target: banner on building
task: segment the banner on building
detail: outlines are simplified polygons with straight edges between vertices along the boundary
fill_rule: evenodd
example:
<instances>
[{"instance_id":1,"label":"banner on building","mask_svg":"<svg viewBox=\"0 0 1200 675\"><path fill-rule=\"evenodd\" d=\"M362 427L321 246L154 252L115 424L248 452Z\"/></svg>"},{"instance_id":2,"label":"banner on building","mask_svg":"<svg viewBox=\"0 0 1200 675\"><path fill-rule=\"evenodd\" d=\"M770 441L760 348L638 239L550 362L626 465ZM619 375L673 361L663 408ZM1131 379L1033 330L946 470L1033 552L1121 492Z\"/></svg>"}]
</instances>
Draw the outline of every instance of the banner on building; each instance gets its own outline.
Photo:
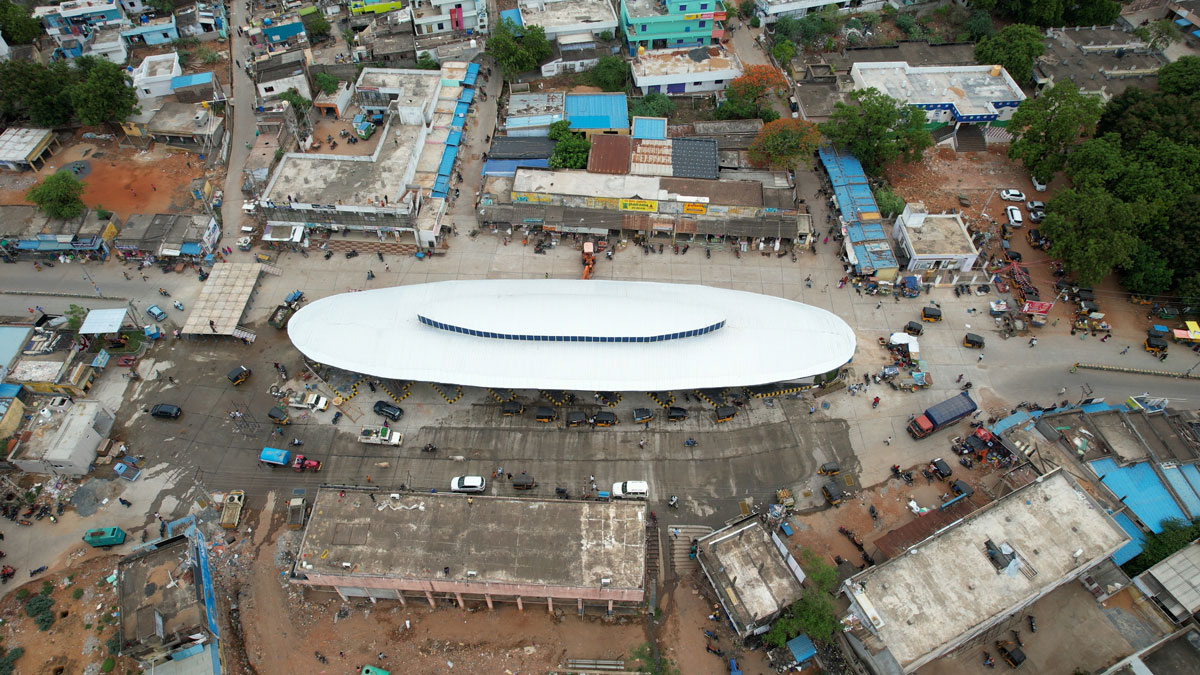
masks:
<instances>
[{"instance_id":1,"label":"banner on building","mask_svg":"<svg viewBox=\"0 0 1200 675\"><path fill-rule=\"evenodd\" d=\"M620 210L624 211L653 212L657 212L657 201L651 200L621 199L619 203Z\"/></svg>"}]
</instances>

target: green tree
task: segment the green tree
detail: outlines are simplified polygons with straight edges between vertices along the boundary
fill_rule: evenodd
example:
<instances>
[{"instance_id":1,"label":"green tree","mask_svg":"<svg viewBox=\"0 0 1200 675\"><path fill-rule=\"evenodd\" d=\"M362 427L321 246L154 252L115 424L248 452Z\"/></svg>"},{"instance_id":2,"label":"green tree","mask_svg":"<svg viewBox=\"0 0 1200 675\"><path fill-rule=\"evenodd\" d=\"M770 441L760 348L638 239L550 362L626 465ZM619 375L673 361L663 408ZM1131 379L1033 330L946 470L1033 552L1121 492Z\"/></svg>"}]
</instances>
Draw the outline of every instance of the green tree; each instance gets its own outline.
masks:
<instances>
[{"instance_id":1,"label":"green tree","mask_svg":"<svg viewBox=\"0 0 1200 675\"><path fill-rule=\"evenodd\" d=\"M749 17L754 13L755 5L754 0L743 0L737 4L737 12L740 18L745 19Z\"/></svg>"},{"instance_id":2,"label":"green tree","mask_svg":"<svg viewBox=\"0 0 1200 675\"><path fill-rule=\"evenodd\" d=\"M926 148L932 147L932 139L925 127L925 113L919 109L911 107L872 88L854 90L850 95L853 104L837 103L828 121L820 125L820 131L834 144L846 147L863 164L865 171L877 176L887 163L898 158L910 162L918 161Z\"/></svg>"},{"instance_id":3,"label":"green tree","mask_svg":"<svg viewBox=\"0 0 1200 675\"><path fill-rule=\"evenodd\" d=\"M875 190L875 200L880 209L881 215L885 218L890 218L900 214L903 210L905 206L905 200L894 192L889 186L885 185Z\"/></svg>"},{"instance_id":4,"label":"green tree","mask_svg":"<svg viewBox=\"0 0 1200 675\"><path fill-rule=\"evenodd\" d=\"M331 31L331 25L320 13L312 15L312 18L304 22L305 30L310 40L316 41L322 38L329 36Z\"/></svg>"},{"instance_id":5,"label":"green tree","mask_svg":"<svg viewBox=\"0 0 1200 675\"><path fill-rule=\"evenodd\" d=\"M1186 55L1180 57L1177 61L1163 66L1158 72L1158 89L1164 93L1184 96L1190 96L1200 92L1200 56Z\"/></svg>"},{"instance_id":6,"label":"green tree","mask_svg":"<svg viewBox=\"0 0 1200 675\"><path fill-rule=\"evenodd\" d=\"M606 30L601 32L599 36L599 40L606 42L611 42L614 38L612 31Z\"/></svg>"},{"instance_id":7,"label":"green tree","mask_svg":"<svg viewBox=\"0 0 1200 675\"><path fill-rule=\"evenodd\" d=\"M1017 137L1009 147L1009 158L1020 160L1040 182L1046 183L1066 165L1068 154L1079 142L1093 133L1101 115L1102 103L1099 98L1081 93L1073 82L1065 81L1057 84L1037 98L1029 98L1021 102L1008 125L1008 131Z\"/></svg>"},{"instance_id":8,"label":"green tree","mask_svg":"<svg viewBox=\"0 0 1200 675\"><path fill-rule=\"evenodd\" d=\"M340 81L335 77L327 73L319 72L313 75L314 83L317 89L326 94L333 94L339 89Z\"/></svg>"},{"instance_id":9,"label":"green tree","mask_svg":"<svg viewBox=\"0 0 1200 675\"><path fill-rule=\"evenodd\" d=\"M1119 3L1114 0L1077 0L1065 8L1065 24L1073 26L1089 26L1096 25L1103 26L1112 25L1120 14L1121 7Z\"/></svg>"},{"instance_id":10,"label":"green tree","mask_svg":"<svg viewBox=\"0 0 1200 675\"><path fill-rule=\"evenodd\" d=\"M91 69L84 80L73 89L71 97L74 105L76 115L84 125L96 125L121 122L139 111L136 105L138 100L126 71L120 66L105 60L99 60Z\"/></svg>"},{"instance_id":11,"label":"green tree","mask_svg":"<svg viewBox=\"0 0 1200 675\"><path fill-rule=\"evenodd\" d=\"M787 609L764 636L764 642L781 648L789 640L803 633L818 641L830 641L840 628L831 594L836 590L838 577L837 570L809 549L800 549L799 562L806 574L806 588L802 596Z\"/></svg>"},{"instance_id":12,"label":"green tree","mask_svg":"<svg viewBox=\"0 0 1200 675\"><path fill-rule=\"evenodd\" d=\"M1047 216L1040 228L1052 241L1051 255L1066 260L1082 285L1090 286L1098 283L1114 269L1128 264L1138 244L1133 225L1133 212L1131 206L1106 191L1090 186L1065 189L1051 200Z\"/></svg>"},{"instance_id":13,"label":"green tree","mask_svg":"<svg viewBox=\"0 0 1200 675\"><path fill-rule=\"evenodd\" d=\"M0 116L8 120L28 120L37 126L51 128L63 126L70 122L73 108L70 93L77 81L78 71L62 60L52 61L48 66L23 60L11 60L0 63Z\"/></svg>"},{"instance_id":14,"label":"green tree","mask_svg":"<svg viewBox=\"0 0 1200 675\"><path fill-rule=\"evenodd\" d=\"M280 99L289 102L300 115L306 112L312 105L312 101L304 97L294 88L290 88L285 92L280 95Z\"/></svg>"},{"instance_id":15,"label":"green tree","mask_svg":"<svg viewBox=\"0 0 1200 675\"><path fill-rule=\"evenodd\" d=\"M71 172L63 171L49 176L27 192L26 199L52 218L69 219L79 216L85 209L81 196L85 187Z\"/></svg>"},{"instance_id":16,"label":"green tree","mask_svg":"<svg viewBox=\"0 0 1200 675\"><path fill-rule=\"evenodd\" d=\"M978 41L990 35L994 32L994 26L992 16L986 11L976 9L962 26L972 41Z\"/></svg>"},{"instance_id":17,"label":"green tree","mask_svg":"<svg viewBox=\"0 0 1200 675\"><path fill-rule=\"evenodd\" d=\"M1064 0L997 0L996 7L999 13L1013 20L1041 26L1063 26L1064 6ZM979 7L973 1L972 7Z\"/></svg>"},{"instance_id":18,"label":"green tree","mask_svg":"<svg viewBox=\"0 0 1200 675\"><path fill-rule=\"evenodd\" d=\"M1173 280L1173 271L1165 257L1159 252L1143 241L1139 245L1125 269L1123 276L1123 284L1129 291L1141 295L1157 295L1166 293L1171 289Z\"/></svg>"},{"instance_id":19,"label":"green tree","mask_svg":"<svg viewBox=\"0 0 1200 675\"><path fill-rule=\"evenodd\" d=\"M1131 576L1135 576L1189 545L1200 536L1200 520L1187 521L1175 518L1160 521L1161 532L1147 535L1142 553L1123 565L1121 569Z\"/></svg>"},{"instance_id":20,"label":"green tree","mask_svg":"<svg viewBox=\"0 0 1200 675\"><path fill-rule=\"evenodd\" d=\"M563 120L550 124L549 138L555 141L555 148L548 162L550 168L559 169L582 169L587 166L590 144L581 134L570 130L570 121Z\"/></svg>"},{"instance_id":21,"label":"green tree","mask_svg":"<svg viewBox=\"0 0 1200 675\"><path fill-rule=\"evenodd\" d=\"M421 55L417 62L417 69L434 70L439 70L441 66L439 62L427 51L424 51Z\"/></svg>"},{"instance_id":22,"label":"green tree","mask_svg":"<svg viewBox=\"0 0 1200 675\"><path fill-rule=\"evenodd\" d=\"M655 92L646 95L640 100L633 104L631 111L632 116L651 117L669 117L674 111L675 105L671 98L663 94Z\"/></svg>"},{"instance_id":23,"label":"green tree","mask_svg":"<svg viewBox=\"0 0 1200 675\"><path fill-rule=\"evenodd\" d=\"M534 69L552 53L543 28L535 25L519 27L510 19L506 18L493 28L492 34L488 41L486 51L496 59L504 76L510 78L520 73Z\"/></svg>"},{"instance_id":24,"label":"green tree","mask_svg":"<svg viewBox=\"0 0 1200 675\"><path fill-rule=\"evenodd\" d=\"M783 118L770 122L762 127L749 147L749 156L754 163L762 165L795 168L811 157L820 144L820 134L815 125L808 121L792 118Z\"/></svg>"},{"instance_id":25,"label":"green tree","mask_svg":"<svg viewBox=\"0 0 1200 675\"><path fill-rule=\"evenodd\" d=\"M1135 35L1145 41L1151 49L1158 50L1163 48L1182 39L1182 31L1171 19L1161 19L1145 26L1140 26L1133 30Z\"/></svg>"},{"instance_id":26,"label":"green tree","mask_svg":"<svg viewBox=\"0 0 1200 675\"><path fill-rule=\"evenodd\" d=\"M771 49L771 54L782 67L789 68L792 59L795 55L796 51L796 47L794 43L789 40L780 40L775 42Z\"/></svg>"},{"instance_id":27,"label":"green tree","mask_svg":"<svg viewBox=\"0 0 1200 675\"><path fill-rule=\"evenodd\" d=\"M37 19L33 18L27 9L8 0L0 0L0 34L8 45L21 45L30 44L42 33L42 25Z\"/></svg>"},{"instance_id":28,"label":"green tree","mask_svg":"<svg viewBox=\"0 0 1200 675\"><path fill-rule=\"evenodd\" d=\"M631 67L623 58L613 55L606 55L599 59L597 65L592 68L589 74L591 82L606 92L624 91L630 76Z\"/></svg>"},{"instance_id":29,"label":"green tree","mask_svg":"<svg viewBox=\"0 0 1200 675\"><path fill-rule=\"evenodd\" d=\"M162 13L167 14L173 13L175 8L172 0L148 0L146 4Z\"/></svg>"},{"instance_id":30,"label":"green tree","mask_svg":"<svg viewBox=\"0 0 1200 675\"><path fill-rule=\"evenodd\" d=\"M977 62L984 65L998 64L1004 67L1019 86L1031 82L1033 65L1036 59L1044 53L1045 47L1041 33L1037 28L1023 24L1011 24L993 35L985 38L976 45L974 55Z\"/></svg>"},{"instance_id":31,"label":"green tree","mask_svg":"<svg viewBox=\"0 0 1200 675\"><path fill-rule=\"evenodd\" d=\"M837 568L827 562L813 550L805 547L800 549L798 557L798 562L806 575L806 580L817 590L829 594L836 590L838 582L838 575Z\"/></svg>"}]
</instances>

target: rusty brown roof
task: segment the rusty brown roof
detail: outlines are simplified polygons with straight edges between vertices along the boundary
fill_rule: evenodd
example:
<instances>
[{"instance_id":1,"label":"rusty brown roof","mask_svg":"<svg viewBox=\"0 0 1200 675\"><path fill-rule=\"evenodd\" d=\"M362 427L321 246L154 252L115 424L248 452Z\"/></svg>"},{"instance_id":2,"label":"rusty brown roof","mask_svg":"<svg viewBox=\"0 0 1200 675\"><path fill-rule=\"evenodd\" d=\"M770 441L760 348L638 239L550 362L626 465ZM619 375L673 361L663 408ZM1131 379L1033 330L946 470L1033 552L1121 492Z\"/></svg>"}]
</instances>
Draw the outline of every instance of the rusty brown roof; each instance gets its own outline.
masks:
<instances>
[{"instance_id":1,"label":"rusty brown roof","mask_svg":"<svg viewBox=\"0 0 1200 675\"><path fill-rule=\"evenodd\" d=\"M763 185L756 181L711 180L662 177L660 184L661 188L675 194L690 196L704 196L709 198L711 204L731 206L763 206Z\"/></svg>"},{"instance_id":2,"label":"rusty brown roof","mask_svg":"<svg viewBox=\"0 0 1200 675\"><path fill-rule=\"evenodd\" d=\"M620 175L628 174L630 170L631 137L622 135L594 135L591 139L592 145L589 156L587 169L589 172Z\"/></svg>"}]
</instances>

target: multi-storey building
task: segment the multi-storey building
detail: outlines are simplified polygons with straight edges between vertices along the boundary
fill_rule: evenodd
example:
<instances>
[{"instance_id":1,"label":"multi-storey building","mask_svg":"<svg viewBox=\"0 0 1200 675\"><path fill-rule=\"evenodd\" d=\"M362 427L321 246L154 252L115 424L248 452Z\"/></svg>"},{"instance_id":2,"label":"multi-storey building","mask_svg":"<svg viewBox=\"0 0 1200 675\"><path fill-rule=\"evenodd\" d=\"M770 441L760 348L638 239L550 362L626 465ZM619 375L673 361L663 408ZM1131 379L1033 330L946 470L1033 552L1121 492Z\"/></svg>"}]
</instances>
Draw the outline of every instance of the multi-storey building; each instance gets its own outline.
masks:
<instances>
[{"instance_id":1,"label":"multi-storey building","mask_svg":"<svg viewBox=\"0 0 1200 675\"><path fill-rule=\"evenodd\" d=\"M717 42L723 36L726 13L722 4L717 0L621 0L620 9L621 24L630 52L635 53L639 47L649 50L707 45Z\"/></svg>"},{"instance_id":2,"label":"multi-storey building","mask_svg":"<svg viewBox=\"0 0 1200 675\"><path fill-rule=\"evenodd\" d=\"M54 59L72 59L85 54L96 55L118 63L123 63L127 57L125 45L120 38L120 30L129 26L129 21L117 0L75 0L58 5L35 7L32 16L41 20L48 36L54 40L57 46L53 54Z\"/></svg>"}]
</instances>

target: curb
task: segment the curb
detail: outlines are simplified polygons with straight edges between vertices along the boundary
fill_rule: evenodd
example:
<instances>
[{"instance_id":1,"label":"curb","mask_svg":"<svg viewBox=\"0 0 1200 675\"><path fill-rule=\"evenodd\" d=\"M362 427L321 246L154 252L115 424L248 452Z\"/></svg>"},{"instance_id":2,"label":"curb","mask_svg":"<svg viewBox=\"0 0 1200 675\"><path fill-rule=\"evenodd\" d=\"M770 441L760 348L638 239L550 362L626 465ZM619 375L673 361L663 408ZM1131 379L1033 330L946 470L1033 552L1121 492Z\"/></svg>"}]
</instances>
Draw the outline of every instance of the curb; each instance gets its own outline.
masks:
<instances>
[{"instance_id":1,"label":"curb","mask_svg":"<svg viewBox=\"0 0 1200 675\"><path fill-rule=\"evenodd\" d=\"M1080 363L1074 363L1071 372L1075 372L1077 368L1114 372L1118 372L1185 379L1200 379L1200 373L1194 375L1181 372L1157 370L1130 368L1100 364Z\"/></svg>"}]
</instances>

